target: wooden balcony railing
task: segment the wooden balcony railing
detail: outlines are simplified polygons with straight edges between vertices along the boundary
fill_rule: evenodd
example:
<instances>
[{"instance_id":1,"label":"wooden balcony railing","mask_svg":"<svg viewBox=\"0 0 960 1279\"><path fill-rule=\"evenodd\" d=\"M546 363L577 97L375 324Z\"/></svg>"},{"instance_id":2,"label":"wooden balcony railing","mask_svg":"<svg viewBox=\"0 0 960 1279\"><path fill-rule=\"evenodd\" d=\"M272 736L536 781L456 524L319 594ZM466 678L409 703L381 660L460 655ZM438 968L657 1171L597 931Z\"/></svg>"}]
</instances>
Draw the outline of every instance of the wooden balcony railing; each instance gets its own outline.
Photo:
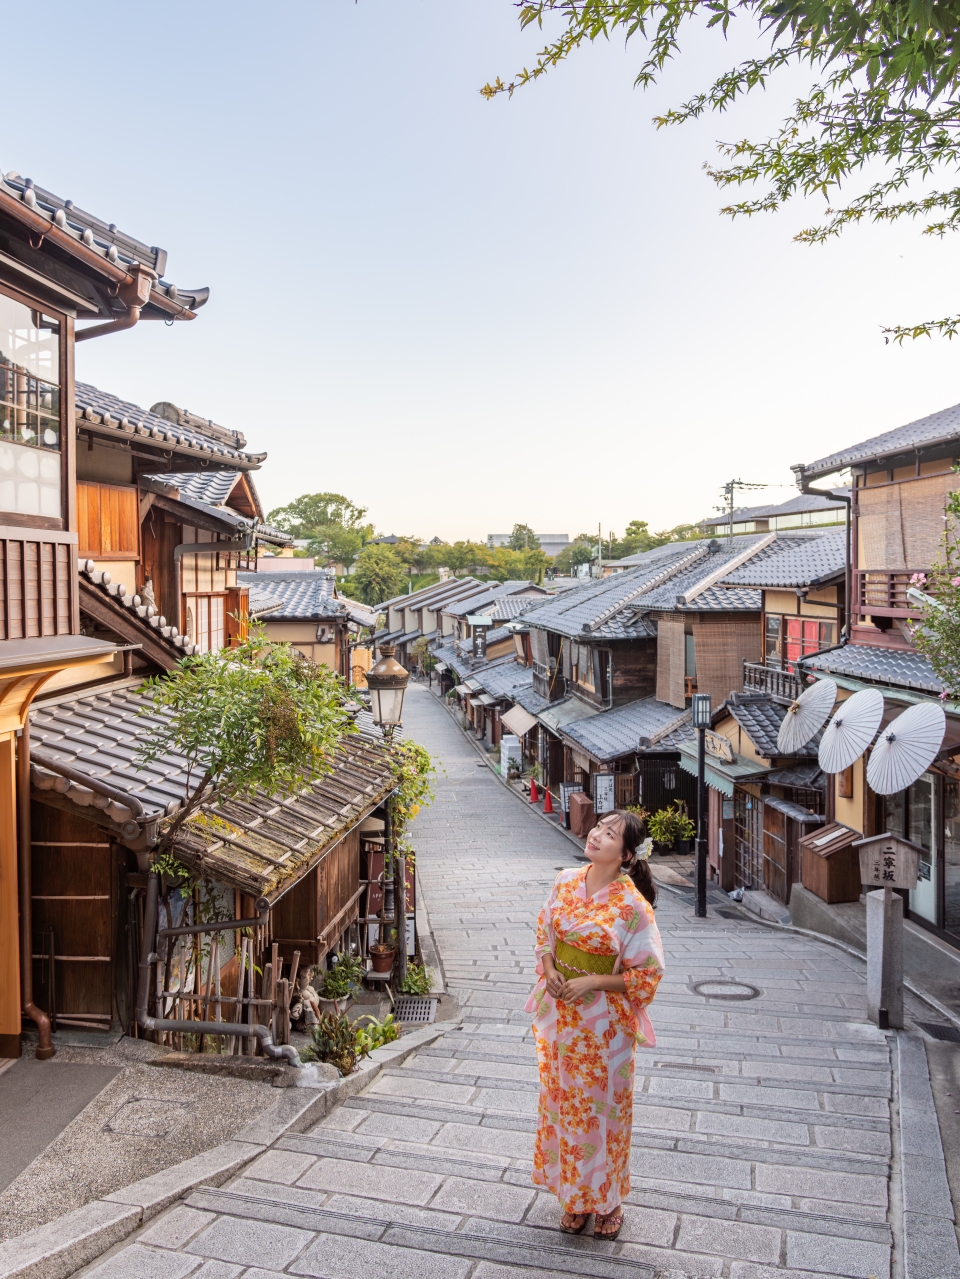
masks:
<instances>
[{"instance_id":1,"label":"wooden balcony railing","mask_svg":"<svg viewBox=\"0 0 960 1279\"><path fill-rule=\"evenodd\" d=\"M874 570L859 570L854 573L854 614L859 617L876 616L894 618L907 618L918 614L918 607L909 603L906 597L907 589L914 584L924 591L930 590L925 581L912 582L913 578L925 570L905 569L896 571Z\"/></svg>"},{"instance_id":2,"label":"wooden balcony railing","mask_svg":"<svg viewBox=\"0 0 960 1279\"><path fill-rule=\"evenodd\" d=\"M763 692L778 701L788 703L794 701L804 689L799 676L786 671L744 661L743 666L743 692Z\"/></svg>"}]
</instances>

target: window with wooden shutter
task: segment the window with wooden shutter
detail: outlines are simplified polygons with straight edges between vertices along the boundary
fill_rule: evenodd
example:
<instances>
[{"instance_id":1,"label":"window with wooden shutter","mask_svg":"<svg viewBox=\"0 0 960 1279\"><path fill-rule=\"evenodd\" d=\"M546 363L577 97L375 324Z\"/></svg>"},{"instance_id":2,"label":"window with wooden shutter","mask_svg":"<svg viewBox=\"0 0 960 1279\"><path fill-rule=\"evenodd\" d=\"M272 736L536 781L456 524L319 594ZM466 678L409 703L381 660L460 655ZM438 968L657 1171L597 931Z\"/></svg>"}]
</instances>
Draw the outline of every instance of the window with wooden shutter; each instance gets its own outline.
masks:
<instances>
[{"instance_id":1,"label":"window with wooden shutter","mask_svg":"<svg viewBox=\"0 0 960 1279\"><path fill-rule=\"evenodd\" d=\"M682 710L686 704L684 682L685 658L684 623L661 619L658 624L657 659L657 699Z\"/></svg>"},{"instance_id":2,"label":"window with wooden shutter","mask_svg":"<svg viewBox=\"0 0 960 1279\"><path fill-rule=\"evenodd\" d=\"M83 482L77 482L78 556L111 560L137 559L139 555L139 501L136 487Z\"/></svg>"}]
</instances>

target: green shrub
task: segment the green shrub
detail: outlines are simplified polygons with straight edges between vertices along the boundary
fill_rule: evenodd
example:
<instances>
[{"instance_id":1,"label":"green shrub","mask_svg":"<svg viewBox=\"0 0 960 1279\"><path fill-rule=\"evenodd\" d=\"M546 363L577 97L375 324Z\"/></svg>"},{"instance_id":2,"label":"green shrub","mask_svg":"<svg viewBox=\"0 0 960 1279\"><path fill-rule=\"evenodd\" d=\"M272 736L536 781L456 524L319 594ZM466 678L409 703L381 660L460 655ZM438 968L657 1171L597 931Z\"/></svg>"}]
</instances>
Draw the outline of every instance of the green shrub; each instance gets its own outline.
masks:
<instances>
[{"instance_id":1,"label":"green shrub","mask_svg":"<svg viewBox=\"0 0 960 1279\"><path fill-rule=\"evenodd\" d=\"M393 1018L393 1014L388 1014L381 1022L369 1015L360 1019L355 1025L355 1040L359 1056L363 1057L380 1047L399 1038L400 1031ZM366 1026L362 1025L366 1021Z\"/></svg>"},{"instance_id":2,"label":"green shrub","mask_svg":"<svg viewBox=\"0 0 960 1279\"><path fill-rule=\"evenodd\" d=\"M301 1059L306 1062L320 1061L333 1064L343 1077L353 1073L357 1066L358 1052L356 1031L345 1015L323 1013L311 1032L311 1041L300 1053Z\"/></svg>"},{"instance_id":3,"label":"green shrub","mask_svg":"<svg viewBox=\"0 0 960 1279\"><path fill-rule=\"evenodd\" d=\"M432 982L431 971L420 964L410 963L407 969L406 977L400 987L401 993L412 995L427 995L430 991Z\"/></svg>"}]
</instances>

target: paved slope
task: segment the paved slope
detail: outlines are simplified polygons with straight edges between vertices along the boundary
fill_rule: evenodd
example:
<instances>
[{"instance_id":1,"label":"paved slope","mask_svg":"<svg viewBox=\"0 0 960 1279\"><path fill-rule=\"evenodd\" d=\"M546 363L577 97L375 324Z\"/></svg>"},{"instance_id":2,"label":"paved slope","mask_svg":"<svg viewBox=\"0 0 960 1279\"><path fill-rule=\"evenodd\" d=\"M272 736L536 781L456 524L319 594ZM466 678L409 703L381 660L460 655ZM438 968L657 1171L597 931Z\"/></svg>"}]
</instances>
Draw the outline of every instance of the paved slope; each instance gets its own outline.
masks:
<instances>
[{"instance_id":1,"label":"paved slope","mask_svg":"<svg viewBox=\"0 0 960 1279\"><path fill-rule=\"evenodd\" d=\"M666 943L668 972L652 1011L660 1043L638 1057L633 1179L623 1234L615 1245L559 1235L556 1202L529 1182L538 1081L528 1017L521 1009L532 981L533 923L558 868L575 864L574 847L498 784L434 698L415 685L408 695L407 730L443 761L437 800L416 823L419 869L448 982L464 1005L463 1024L379 1079L305 1136L285 1139L228 1187L196 1194L92 1271L101 1279L201 1277L205 1279L275 1279L279 1273L351 1279L368 1271L390 1279L539 1279L549 1276L726 1276L730 1279L811 1279L824 1276L889 1279L891 1251L887 1206L890 1148L891 1063L887 1038L865 1022L862 964L834 948L730 918L694 919L690 897L663 892L658 915ZM690 990L692 982L719 974L754 984L763 993L747 1003L706 999Z\"/></svg>"}]
</instances>

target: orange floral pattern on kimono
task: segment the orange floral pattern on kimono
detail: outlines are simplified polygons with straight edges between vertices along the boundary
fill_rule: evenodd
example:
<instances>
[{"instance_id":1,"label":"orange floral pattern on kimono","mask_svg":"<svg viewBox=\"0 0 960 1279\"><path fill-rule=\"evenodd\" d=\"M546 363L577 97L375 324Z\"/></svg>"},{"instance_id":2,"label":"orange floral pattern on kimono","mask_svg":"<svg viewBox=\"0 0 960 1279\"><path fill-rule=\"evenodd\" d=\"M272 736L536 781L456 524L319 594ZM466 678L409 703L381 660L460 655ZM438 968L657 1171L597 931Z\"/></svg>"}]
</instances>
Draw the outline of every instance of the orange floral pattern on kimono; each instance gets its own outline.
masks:
<instances>
[{"instance_id":1,"label":"orange floral pattern on kimono","mask_svg":"<svg viewBox=\"0 0 960 1279\"><path fill-rule=\"evenodd\" d=\"M612 1212L630 1190L630 1153L636 1044L653 1046L656 1041L647 1011L663 973L663 951L653 909L626 874L589 899L585 891L586 868L561 871L538 919L536 945L538 982L526 1005L533 1018L541 1084L532 1181L556 1194L564 1211L572 1213ZM617 956L614 972L623 975L628 993L595 991L578 1003L558 1002L546 991L542 955L554 953L558 940L592 953Z\"/></svg>"}]
</instances>

